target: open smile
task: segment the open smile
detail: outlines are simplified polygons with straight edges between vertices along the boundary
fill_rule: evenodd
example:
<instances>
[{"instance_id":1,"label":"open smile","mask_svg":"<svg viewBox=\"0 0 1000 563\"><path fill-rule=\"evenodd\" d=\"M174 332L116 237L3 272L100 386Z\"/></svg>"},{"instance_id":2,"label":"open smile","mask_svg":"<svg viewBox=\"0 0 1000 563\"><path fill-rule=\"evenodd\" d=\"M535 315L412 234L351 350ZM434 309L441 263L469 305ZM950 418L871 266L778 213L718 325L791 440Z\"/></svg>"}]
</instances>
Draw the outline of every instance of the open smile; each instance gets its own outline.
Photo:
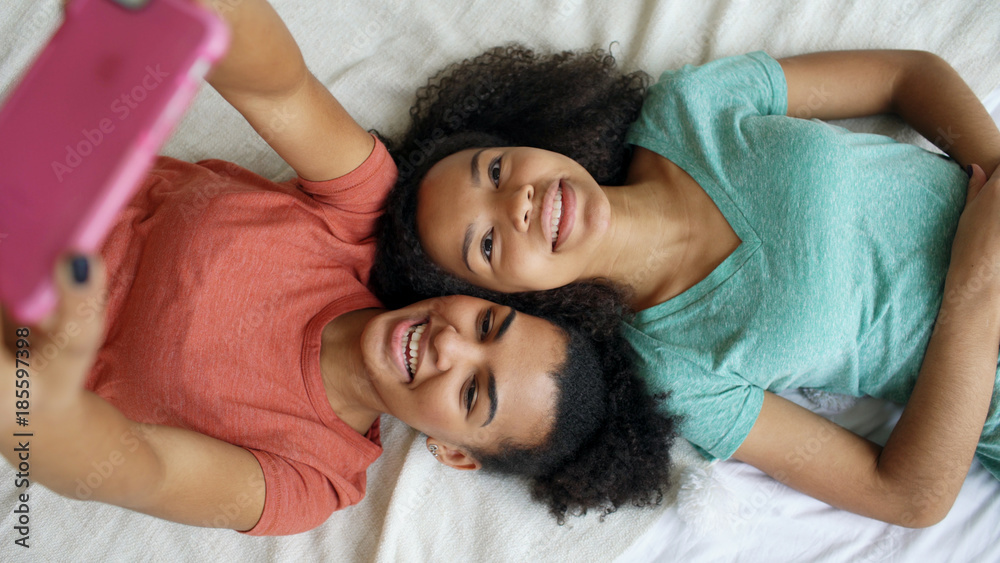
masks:
<instances>
[{"instance_id":1,"label":"open smile","mask_svg":"<svg viewBox=\"0 0 1000 563\"><path fill-rule=\"evenodd\" d=\"M404 320L393 330L392 345L395 352L396 363L400 369L403 383L407 384L411 383L418 368L421 355L421 338L428 325L428 318L418 320Z\"/></svg>"},{"instance_id":2,"label":"open smile","mask_svg":"<svg viewBox=\"0 0 1000 563\"><path fill-rule=\"evenodd\" d=\"M410 328L402 340L401 347L411 381L416 373L419 362L421 339L424 332L427 327L427 323L423 323Z\"/></svg>"},{"instance_id":3,"label":"open smile","mask_svg":"<svg viewBox=\"0 0 1000 563\"><path fill-rule=\"evenodd\" d=\"M542 218L543 229L551 245L551 250L555 252L568 236L573 227L573 214L575 198L572 188L560 179L546 191L543 205Z\"/></svg>"}]
</instances>

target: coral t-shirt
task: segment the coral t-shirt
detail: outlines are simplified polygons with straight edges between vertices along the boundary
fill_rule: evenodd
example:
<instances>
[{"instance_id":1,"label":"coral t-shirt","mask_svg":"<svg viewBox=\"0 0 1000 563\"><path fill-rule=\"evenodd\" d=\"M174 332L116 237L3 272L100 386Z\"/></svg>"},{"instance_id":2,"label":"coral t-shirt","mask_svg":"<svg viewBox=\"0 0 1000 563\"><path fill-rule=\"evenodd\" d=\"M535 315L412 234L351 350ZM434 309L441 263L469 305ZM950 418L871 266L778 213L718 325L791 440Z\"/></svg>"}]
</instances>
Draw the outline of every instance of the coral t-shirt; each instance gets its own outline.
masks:
<instances>
[{"instance_id":1,"label":"coral t-shirt","mask_svg":"<svg viewBox=\"0 0 1000 563\"><path fill-rule=\"evenodd\" d=\"M262 516L250 535L281 535L305 531L322 523L333 511L356 503L365 495L366 469L381 453L377 421L365 437L337 418L326 396L319 365L322 328L339 314L381 305L365 286L374 255L373 229L397 170L383 145L379 142L361 167L340 178L319 183L298 179L278 184L229 163L212 159L194 164L161 157L140 190L121 215L102 250L109 274L106 340L85 386L110 402L132 421L186 428L248 449L262 466L266 496Z\"/></svg>"}]
</instances>

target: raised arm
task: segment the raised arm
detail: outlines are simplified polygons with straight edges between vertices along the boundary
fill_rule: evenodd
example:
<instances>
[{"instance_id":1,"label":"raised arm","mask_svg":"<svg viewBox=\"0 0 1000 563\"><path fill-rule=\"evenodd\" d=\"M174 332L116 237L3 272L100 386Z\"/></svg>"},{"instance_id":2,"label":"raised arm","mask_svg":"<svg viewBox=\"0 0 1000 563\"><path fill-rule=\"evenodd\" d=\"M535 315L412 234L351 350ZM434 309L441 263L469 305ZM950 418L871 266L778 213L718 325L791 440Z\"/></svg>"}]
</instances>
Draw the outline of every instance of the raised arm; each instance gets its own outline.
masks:
<instances>
[{"instance_id":1,"label":"raised arm","mask_svg":"<svg viewBox=\"0 0 1000 563\"><path fill-rule=\"evenodd\" d=\"M990 177L1000 163L1000 131L976 96L949 64L935 54L919 51L847 51L814 53L779 60L788 83L788 116L827 119L838 119L894 112L921 134L951 156L962 166L978 163Z\"/></svg>"},{"instance_id":2,"label":"raised arm","mask_svg":"<svg viewBox=\"0 0 1000 563\"><path fill-rule=\"evenodd\" d=\"M17 327L4 320L0 323L5 345L0 347L0 388L5 389L0 405L0 449L19 474L14 483L19 496L36 494L30 483L40 483L65 497L105 502L185 524L248 530L256 524L263 511L265 493L262 468L249 451L195 432L163 426L135 423L99 396L81 388L95 358L103 333L102 320L88 321L76 313L86 301L99 299L105 275L99 266L91 269L94 278L84 284L71 283L62 263L55 275L62 299L46 329ZM42 369L41 352L48 344L60 350ZM58 334L58 346L45 335Z\"/></svg>"},{"instance_id":3,"label":"raised arm","mask_svg":"<svg viewBox=\"0 0 1000 563\"><path fill-rule=\"evenodd\" d=\"M754 465L788 485L839 508L907 527L924 527L940 521L949 512L969 470L990 405L1000 344L1000 285L995 282L994 269L1000 265L1000 173L995 173L981 190L985 175L977 165L970 183L969 200L958 227L941 310L911 397L884 447L864 439L788 401L767 392L755 426L733 457Z\"/></svg>"},{"instance_id":4,"label":"raised arm","mask_svg":"<svg viewBox=\"0 0 1000 563\"><path fill-rule=\"evenodd\" d=\"M374 146L374 138L357 124L321 82L316 79L306 66L300 49L274 9L265 0L202 0L214 8L229 24L232 38L228 54L208 78L209 83L240 112L269 145L304 179L320 181L343 176L359 166L370 154Z\"/></svg>"}]
</instances>

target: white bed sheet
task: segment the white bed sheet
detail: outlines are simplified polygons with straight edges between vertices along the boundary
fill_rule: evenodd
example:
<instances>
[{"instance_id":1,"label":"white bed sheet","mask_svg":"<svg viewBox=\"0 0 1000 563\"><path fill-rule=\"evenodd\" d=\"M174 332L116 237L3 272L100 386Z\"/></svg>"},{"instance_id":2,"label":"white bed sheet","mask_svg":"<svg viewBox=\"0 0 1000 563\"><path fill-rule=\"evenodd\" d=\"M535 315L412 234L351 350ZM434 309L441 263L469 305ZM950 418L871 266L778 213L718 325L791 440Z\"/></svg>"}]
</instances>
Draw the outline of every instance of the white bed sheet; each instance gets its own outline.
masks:
<instances>
[{"instance_id":1,"label":"white bed sheet","mask_svg":"<svg viewBox=\"0 0 1000 563\"><path fill-rule=\"evenodd\" d=\"M704 508L696 519L680 517L675 506L668 510L616 562L765 562L790 561L875 563L932 562L1000 562L1000 483L975 460L952 511L940 524L924 529L906 529L838 510L784 486L751 466L735 461L724 461L712 465L712 484L715 496L723 498ZM883 443L902 410L899 406L865 397L852 409L832 418L841 424ZM787 397L807 407L795 391Z\"/></svg>"},{"instance_id":2,"label":"white bed sheet","mask_svg":"<svg viewBox=\"0 0 1000 563\"><path fill-rule=\"evenodd\" d=\"M36 485L31 485L31 549L13 547L14 471L0 463L0 560L9 561L525 561L867 561L1000 561L1000 484L975 464L952 515L930 530L909 531L840 512L788 490L745 465L726 461L709 469L685 447L678 447L678 481L701 491L671 490L659 509L621 509L601 523L594 514L557 527L516 481L445 470L426 453L422 437L388 416L383 422L385 453L369 470L369 493L363 503L335 514L318 530L288 538L251 538L234 533L177 525L109 506L63 499ZM654 75L664 69L763 48L777 57L816 50L867 48L920 48L936 52L953 64L981 97L1000 84L1000 71L995 52L1000 30L1000 11L993 0L900 2L889 9L880 1L785 0L637 1L534 0L458 2L442 0L398 0L386 3L274 1L300 44L312 71L327 84L361 124L392 134L402 130L415 89L444 64L511 40L546 49L609 46L626 68L642 68ZM205 88L163 152L188 161L211 157L231 160L276 180L291 172L214 91ZM0 97L4 96L59 21L58 0L4 0L0 5ZM895 120L881 119L849 122L849 127L916 139ZM865 402L853 415L876 412L882 408Z\"/></svg>"}]
</instances>

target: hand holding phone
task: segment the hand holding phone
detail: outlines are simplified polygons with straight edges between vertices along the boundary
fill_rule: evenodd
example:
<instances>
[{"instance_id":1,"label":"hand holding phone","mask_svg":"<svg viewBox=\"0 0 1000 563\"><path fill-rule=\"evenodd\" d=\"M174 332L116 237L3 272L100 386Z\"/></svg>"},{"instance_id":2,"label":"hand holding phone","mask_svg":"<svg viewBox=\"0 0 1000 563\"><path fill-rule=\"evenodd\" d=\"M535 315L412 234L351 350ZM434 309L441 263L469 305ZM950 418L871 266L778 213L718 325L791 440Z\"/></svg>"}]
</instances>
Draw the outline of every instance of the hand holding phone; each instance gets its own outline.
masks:
<instances>
[{"instance_id":1,"label":"hand holding phone","mask_svg":"<svg viewBox=\"0 0 1000 563\"><path fill-rule=\"evenodd\" d=\"M211 65L224 54L229 32L218 16L191 0L72 0L67 4L65 20L0 109L0 270L0 299L21 321L36 322L52 309L57 299L50 275L56 258L68 249L88 253L96 251L120 210L142 180L155 155L186 108Z\"/></svg>"}]
</instances>

